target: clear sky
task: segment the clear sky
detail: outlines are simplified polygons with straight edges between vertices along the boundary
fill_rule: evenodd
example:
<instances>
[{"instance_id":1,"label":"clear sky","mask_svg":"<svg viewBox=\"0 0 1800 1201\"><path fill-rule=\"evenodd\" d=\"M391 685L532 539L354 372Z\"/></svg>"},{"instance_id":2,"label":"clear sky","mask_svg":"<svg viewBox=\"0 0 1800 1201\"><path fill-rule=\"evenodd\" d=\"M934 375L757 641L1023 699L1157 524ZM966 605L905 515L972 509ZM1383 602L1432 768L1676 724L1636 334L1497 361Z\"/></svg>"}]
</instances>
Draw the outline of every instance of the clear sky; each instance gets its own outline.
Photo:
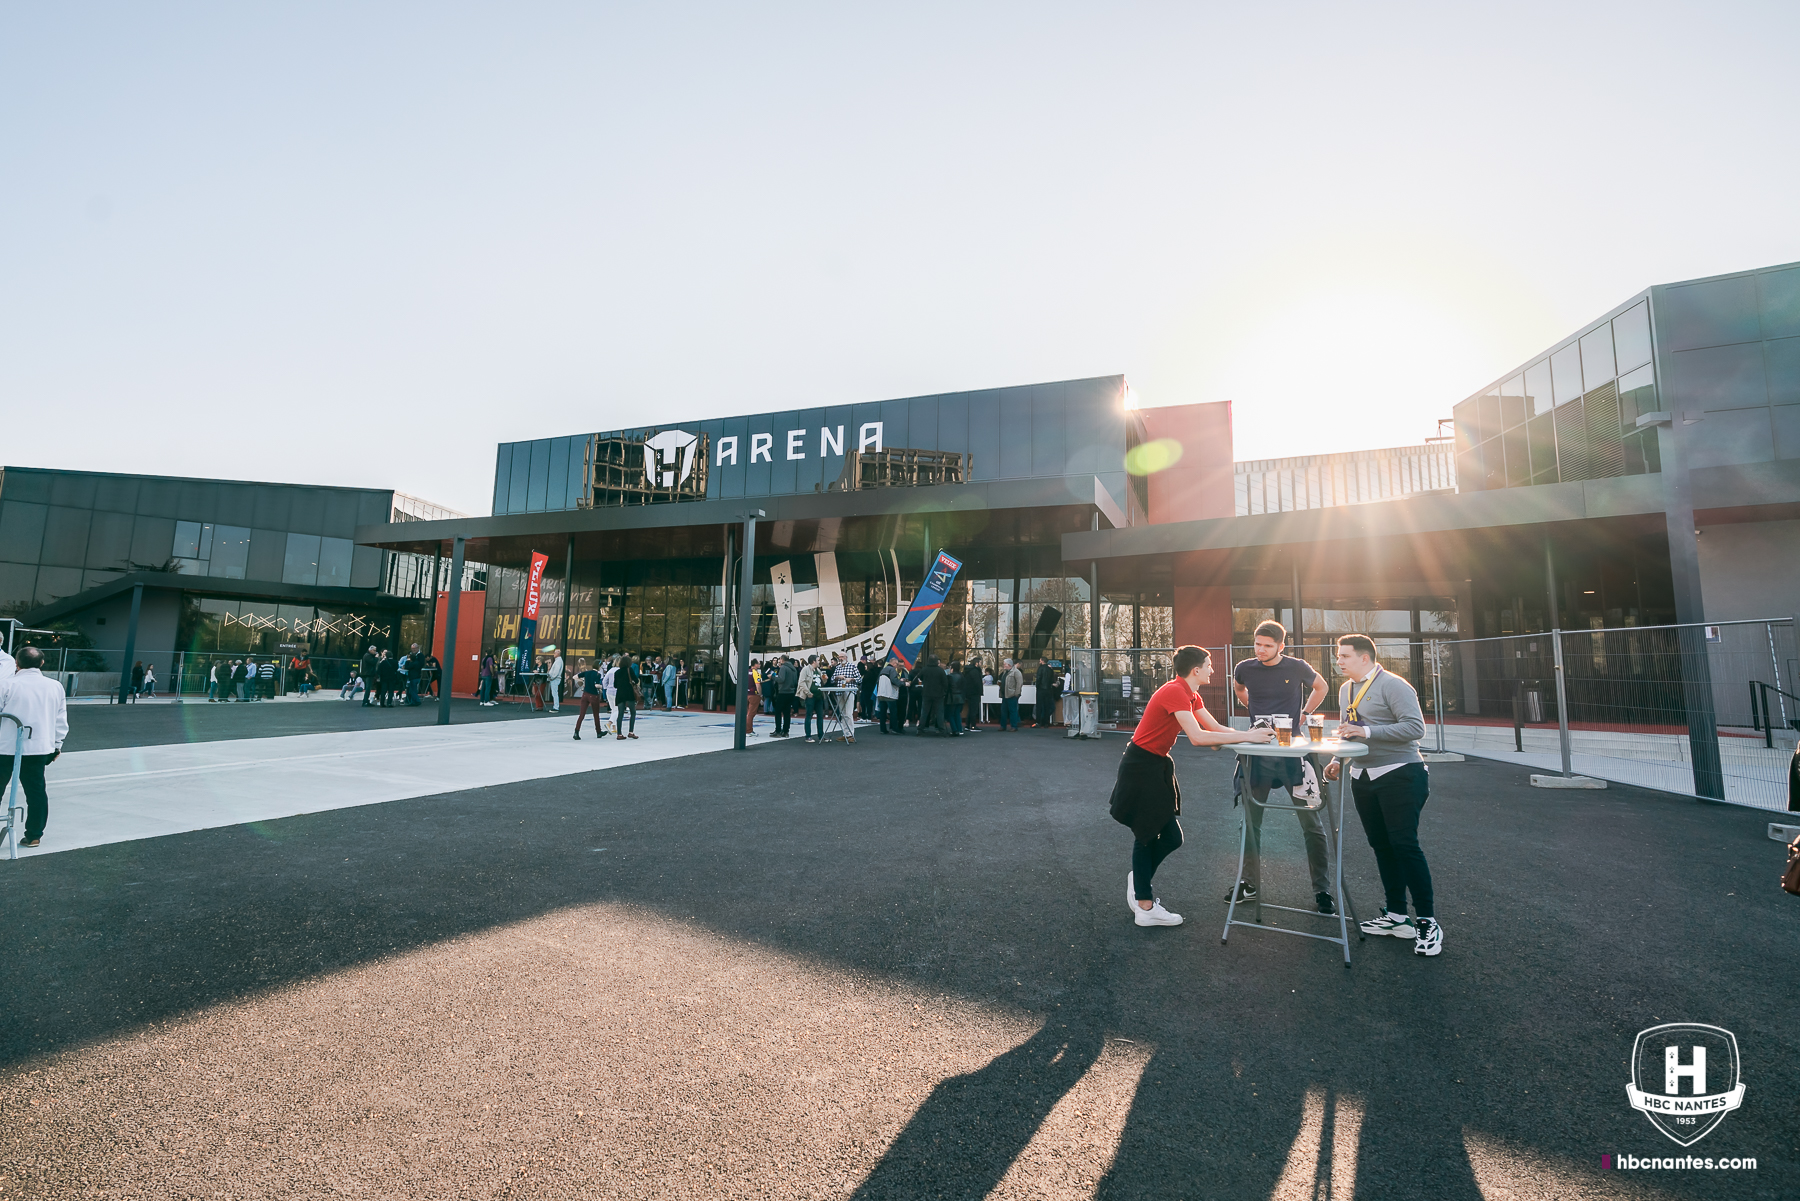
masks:
<instances>
[{"instance_id":1,"label":"clear sky","mask_svg":"<svg viewBox=\"0 0 1800 1201\"><path fill-rule=\"evenodd\" d=\"M393 487L474 513L488 513L496 441L709 416L1124 372L1145 405L1234 399L1237 459L1418 442L1466 395L1646 285L1800 259L1800 4L1524 4L458 5L434 4L8 4L0 16L0 462L31 465Z\"/></svg>"}]
</instances>

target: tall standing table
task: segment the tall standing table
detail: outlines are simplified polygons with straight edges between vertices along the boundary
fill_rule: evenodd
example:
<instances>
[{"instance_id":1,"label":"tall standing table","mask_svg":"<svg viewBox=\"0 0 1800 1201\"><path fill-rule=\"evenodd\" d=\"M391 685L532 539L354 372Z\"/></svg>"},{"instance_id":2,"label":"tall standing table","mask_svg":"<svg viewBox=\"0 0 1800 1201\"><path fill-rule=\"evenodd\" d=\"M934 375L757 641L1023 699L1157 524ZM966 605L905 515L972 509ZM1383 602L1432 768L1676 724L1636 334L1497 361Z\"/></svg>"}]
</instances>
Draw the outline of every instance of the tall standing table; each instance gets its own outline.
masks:
<instances>
[{"instance_id":1,"label":"tall standing table","mask_svg":"<svg viewBox=\"0 0 1800 1201\"><path fill-rule=\"evenodd\" d=\"M1345 969L1350 968L1349 925L1357 920L1343 887L1343 830L1344 802L1350 767L1346 764L1336 782L1337 802L1335 813L1328 803L1331 785L1320 772L1320 792L1318 805L1257 802L1246 786L1241 793L1246 812L1240 835L1239 867L1231 889L1226 923L1220 939L1225 944L1234 925L1319 939L1343 946ZM1238 881L1242 880L1247 847L1248 806L1255 804L1267 811L1325 812L1331 823L1332 869L1339 934L1335 936L1260 924L1261 898L1249 903L1257 906L1256 920L1246 921L1234 917L1238 902ZM1258 757L1296 759L1315 754L1345 760L1359 759L1368 753L1367 743L1329 738L1317 743L1296 738L1291 745L1233 743L1246 782L1250 779L1252 762ZM1316 911L1269 903L1268 908L1319 916Z\"/></svg>"}]
</instances>

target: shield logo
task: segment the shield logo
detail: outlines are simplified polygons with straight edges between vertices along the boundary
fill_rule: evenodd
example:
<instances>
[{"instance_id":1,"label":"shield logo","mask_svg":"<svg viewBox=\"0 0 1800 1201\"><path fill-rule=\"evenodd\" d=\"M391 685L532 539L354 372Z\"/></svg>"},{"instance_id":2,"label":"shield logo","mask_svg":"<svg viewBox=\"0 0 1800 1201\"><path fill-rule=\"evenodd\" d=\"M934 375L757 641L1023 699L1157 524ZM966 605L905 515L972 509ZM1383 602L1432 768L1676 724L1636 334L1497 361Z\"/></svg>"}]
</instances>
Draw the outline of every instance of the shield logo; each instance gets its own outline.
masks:
<instances>
[{"instance_id":1,"label":"shield logo","mask_svg":"<svg viewBox=\"0 0 1800 1201\"><path fill-rule=\"evenodd\" d=\"M699 440L697 435L677 429L659 432L644 442L645 478L648 486L671 488L685 483L692 476L694 469L695 449Z\"/></svg>"},{"instance_id":2,"label":"shield logo","mask_svg":"<svg viewBox=\"0 0 1800 1201\"><path fill-rule=\"evenodd\" d=\"M1633 1045L1631 1082L1627 1087L1631 1106L1641 1111L1659 1131L1683 1147L1691 1146L1716 1128L1730 1112L1741 1105L1745 1087L1741 1077L1741 1062L1734 1034L1720 1027L1695 1023L1667 1023L1640 1032Z\"/></svg>"}]
</instances>

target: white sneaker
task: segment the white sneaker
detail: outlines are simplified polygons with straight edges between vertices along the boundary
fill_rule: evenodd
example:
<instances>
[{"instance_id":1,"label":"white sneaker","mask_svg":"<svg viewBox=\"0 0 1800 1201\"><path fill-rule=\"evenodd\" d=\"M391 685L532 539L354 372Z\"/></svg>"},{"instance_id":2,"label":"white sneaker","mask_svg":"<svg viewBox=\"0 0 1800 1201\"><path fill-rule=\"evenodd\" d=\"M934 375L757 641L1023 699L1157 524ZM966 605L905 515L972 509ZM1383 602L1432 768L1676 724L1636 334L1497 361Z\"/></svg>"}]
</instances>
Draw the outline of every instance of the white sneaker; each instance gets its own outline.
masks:
<instances>
[{"instance_id":1,"label":"white sneaker","mask_svg":"<svg viewBox=\"0 0 1800 1201\"><path fill-rule=\"evenodd\" d=\"M1415 938L1417 932L1411 919L1407 915L1385 912L1378 917L1364 921L1359 925L1362 933L1369 936L1389 935L1407 939Z\"/></svg>"},{"instance_id":2,"label":"white sneaker","mask_svg":"<svg viewBox=\"0 0 1800 1201\"><path fill-rule=\"evenodd\" d=\"M1134 915L1139 911L1135 895L1134 872L1128 872L1127 883L1127 900L1128 908Z\"/></svg>"},{"instance_id":3,"label":"white sneaker","mask_svg":"<svg viewBox=\"0 0 1800 1201\"><path fill-rule=\"evenodd\" d=\"M1414 953L1423 956L1435 956L1441 953L1442 945L1442 928L1434 919L1421 917L1415 920L1416 936Z\"/></svg>"},{"instance_id":4,"label":"white sneaker","mask_svg":"<svg viewBox=\"0 0 1800 1201\"><path fill-rule=\"evenodd\" d=\"M1134 903L1134 920L1138 926L1173 926L1181 924L1183 920L1181 915L1172 913L1165 909L1157 900L1149 910L1138 909Z\"/></svg>"}]
</instances>

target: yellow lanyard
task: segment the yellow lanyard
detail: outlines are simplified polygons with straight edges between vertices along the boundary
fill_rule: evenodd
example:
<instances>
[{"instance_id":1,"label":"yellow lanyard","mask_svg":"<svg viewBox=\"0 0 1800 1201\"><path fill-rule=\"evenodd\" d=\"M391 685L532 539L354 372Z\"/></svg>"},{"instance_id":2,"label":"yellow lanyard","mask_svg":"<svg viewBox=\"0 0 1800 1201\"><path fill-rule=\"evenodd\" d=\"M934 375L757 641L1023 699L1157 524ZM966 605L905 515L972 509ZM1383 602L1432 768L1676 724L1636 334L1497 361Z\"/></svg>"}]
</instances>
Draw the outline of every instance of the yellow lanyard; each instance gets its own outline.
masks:
<instances>
[{"instance_id":1,"label":"yellow lanyard","mask_svg":"<svg viewBox=\"0 0 1800 1201\"><path fill-rule=\"evenodd\" d=\"M1356 724L1358 707L1382 669L1378 664L1375 669L1363 683L1361 689L1354 696L1346 712L1344 720Z\"/></svg>"}]
</instances>

